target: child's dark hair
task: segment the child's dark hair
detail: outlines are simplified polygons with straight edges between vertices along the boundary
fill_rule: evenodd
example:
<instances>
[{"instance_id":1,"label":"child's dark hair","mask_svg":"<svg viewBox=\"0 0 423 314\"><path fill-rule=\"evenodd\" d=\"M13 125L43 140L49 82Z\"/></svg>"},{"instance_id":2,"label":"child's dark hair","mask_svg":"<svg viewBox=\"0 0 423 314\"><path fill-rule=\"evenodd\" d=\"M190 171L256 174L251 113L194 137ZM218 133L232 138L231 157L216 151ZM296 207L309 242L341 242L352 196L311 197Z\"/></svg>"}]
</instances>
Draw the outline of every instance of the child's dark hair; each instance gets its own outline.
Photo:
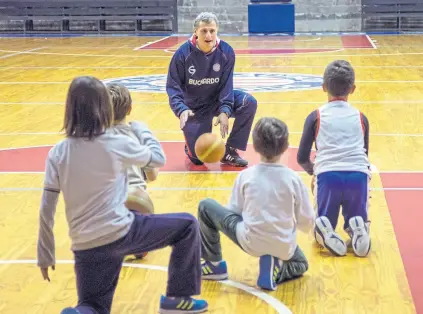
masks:
<instances>
[{"instance_id":1,"label":"child's dark hair","mask_svg":"<svg viewBox=\"0 0 423 314\"><path fill-rule=\"evenodd\" d=\"M82 76L74 79L69 88L67 97L63 129L68 137L86 138L90 139L104 133L106 129L112 125L113 119L113 111L109 93L105 85L99 79L88 76Z\"/></svg>"},{"instance_id":2,"label":"child's dark hair","mask_svg":"<svg viewBox=\"0 0 423 314\"><path fill-rule=\"evenodd\" d=\"M289 133L287 125L282 121L276 118L270 117L265 117L258 120L253 130L253 145L255 150L260 154L266 158L271 159L284 153L288 147L289 143L288 141Z\"/></svg>"},{"instance_id":3,"label":"child's dark hair","mask_svg":"<svg viewBox=\"0 0 423 314\"><path fill-rule=\"evenodd\" d=\"M344 60L335 60L328 65L325 70L324 75L324 83L326 87L329 94L336 97L347 96L350 92L355 82L355 74L354 70L349 62Z\"/></svg>"},{"instance_id":4,"label":"child's dark hair","mask_svg":"<svg viewBox=\"0 0 423 314\"><path fill-rule=\"evenodd\" d=\"M124 119L132 105L132 101L130 93L127 87L121 84L116 83L112 83L107 85L110 94L114 112L114 118L116 122L118 122Z\"/></svg>"}]
</instances>

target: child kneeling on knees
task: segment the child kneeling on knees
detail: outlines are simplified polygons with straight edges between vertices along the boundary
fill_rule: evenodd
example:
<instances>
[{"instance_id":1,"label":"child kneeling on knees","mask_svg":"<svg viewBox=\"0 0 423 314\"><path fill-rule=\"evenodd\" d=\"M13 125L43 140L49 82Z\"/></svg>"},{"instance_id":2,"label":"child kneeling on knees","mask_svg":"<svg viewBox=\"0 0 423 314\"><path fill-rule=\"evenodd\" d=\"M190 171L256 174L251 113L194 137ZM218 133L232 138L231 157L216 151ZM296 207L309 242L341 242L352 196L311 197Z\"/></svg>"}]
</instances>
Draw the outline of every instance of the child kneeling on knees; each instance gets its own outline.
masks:
<instances>
[{"instance_id":1,"label":"child kneeling on knees","mask_svg":"<svg viewBox=\"0 0 423 314\"><path fill-rule=\"evenodd\" d=\"M240 172L235 182L229 204L227 208L222 206L212 199L205 199L200 202L198 214L202 244L202 278L206 280L222 280L228 278L226 262L222 258L219 230L222 232L249 255L260 257L260 265L257 286L267 290L276 290L276 285L302 275L308 270L308 262L302 251L297 244L296 233L297 228L306 233L313 228L314 214L306 186L296 172L280 163L281 155L287 150L289 133L285 123L275 118L262 118L256 124L253 131L253 143L255 151L261 155L261 163Z\"/></svg>"},{"instance_id":2,"label":"child kneeling on knees","mask_svg":"<svg viewBox=\"0 0 423 314\"><path fill-rule=\"evenodd\" d=\"M146 215L154 213L154 205L147 190L147 183L156 180L158 173L157 168L146 167L142 168L137 165L132 165L132 167L128 168L128 196L125 204L128 209L135 210ZM132 98L127 87L121 84L116 83L112 83L107 85L110 94L114 112L114 126L112 129L115 133L125 135L133 138L134 140L138 141L138 139L131 127L127 122L126 117L132 112ZM134 255L138 259L143 259L149 252L143 252Z\"/></svg>"},{"instance_id":3,"label":"child kneeling on knees","mask_svg":"<svg viewBox=\"0 0 423 314\"><path fill-rule=\"evenodd\" d=\"M337 60L327 66L324 75L323 89L328 95L328 102L316 110L310 113L306 119L303 133L298 152L297 161L312 177L312 182L317 208L315 235L317 242L336 256L344 256L347 252L347 246L351 246L355 254L360 257L364 257L368 255L371 246L368 216L369 181L371 176L370 165L368 158L369 136L369 123L367 117L348 102L348 96L355 91L355 73L350 63L343 60ZM347 232L350 238L347 243L335 232L341 205L344 218L343 229ZM309 160L313 141L316 145L316 157L314 163Z\"/></svg>"},{"instance_id":4,"label":"child kneeling on knees","mask_svg":"<svg viewBox=\"0 0 423 314\"><path fill-rule=\"evenodd\" d=\"M154 205L147 191L147 183L156 180L158 173L157 168L148 167L142 168L137 165L132 165L132 167L128 168L128 182L129 186L126 204L129 209L136 210L143 214L154 214ZM122 134L131 137L138 142L138 139L131 127L126 121L126 117L131 113L132 107L132 99L129 91L127 87L121 84L116 83L112 83L107 85L110 94L114 112L114 122L113 131L118 134Z\"/></svg>"},{"instance_id":5,"label":"child kneeling on knees","mask_svg":"<svg viewBox=\"0 0 423 314\"><path fill-rule=\"evenodd\" d=\"M125 256L159 249L169 246L172 250L170 257L166 294L160 297L159 313L201 313L207 311L208 305L205 300L198 300L191 297L201 293L201 241L198 221L194 216L184 213L145 215L128 209L125 205L128 187L127 169L132 166L158 168L165 165L166 158L160 143L145 124L134 121L130 125L138 140L117 133L112 129L113 121L113 111L109 93L105 85L98 79L91 77L77 77L71 82L66 103L64 125L67 137L55 145L49 152L47 157L43 192L39 216L38 263L44 280L50 280L49 268L55 269L55 240L53 230L54 220L59 194L63 192L66 214L75 262L74 268L78 301L76 306L63 309L61 314L110 314L114 296L119 280ZM139 285L147 285L150 283L140 281Z\"/></svg>"}]
</instances>

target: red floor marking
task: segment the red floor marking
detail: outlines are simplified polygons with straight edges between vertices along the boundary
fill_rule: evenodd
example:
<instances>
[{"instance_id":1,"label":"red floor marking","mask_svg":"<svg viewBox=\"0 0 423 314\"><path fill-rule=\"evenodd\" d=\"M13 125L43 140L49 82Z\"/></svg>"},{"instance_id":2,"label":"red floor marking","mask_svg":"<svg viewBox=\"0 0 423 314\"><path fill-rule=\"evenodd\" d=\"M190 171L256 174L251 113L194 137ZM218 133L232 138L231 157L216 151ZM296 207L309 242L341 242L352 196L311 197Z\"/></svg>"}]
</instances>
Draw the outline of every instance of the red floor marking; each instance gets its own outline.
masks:
<instances>
[{"instance_id":1,"label":"red floor marking","mask_svg":"<svg viewBox=\"0 0 423 314\"><path fill-rule=\"evenodd\" d=\"M294 54L303 53L324 52L332 52L337 51L340 49L318 48L281 48L279 49L235 49L236 54L242 54L240 55L249 54L259 55L262 54Z\"/></svg>"},{"instance_id":2,"label":"red floor marking","mask_svg":"<svg viewBox=\"0 0 423 314\"><path fill-rule=\"evenodd\" d=\"M169 37L165 39L151 44L152 45L147 45L139 49L140 50L160 49L167 49L172 48L179 43L181 43L187 41L189 37L178 37L174 36L176 37Z\"/></svg>"},{"instance_id":3,"label":"red floor marking","mask_svg":"<svg viewBox=\"0 0 423 314\"><path fill-rule=\"evenodd\" d=\"M260 55L283 54L294 54L303 53L326 52L333 52L338 51L343 48L340 47L340 48L333 49L335 48L289 48L269 49L255 48L239 49L235 49L235 53L241 55ZM172 52L174 53L177 49L167 49L167 51Z\"/></svg>"},{"instance_id":4,"label":"red floor marking","mask_svg":"<svg viewBox=\"0 0 423 314\"><path fill-rule=\"evenodd\" d=\"M33 147L16 149L4 150L0 150L0 172L44 172L45 168L45 162L47 154L51 147L52 146L44 146L40 147Z\"/></svg>"},{"instance_id":5,"label":"red floor marking","mask_svg":"<svg viewBox=\"0 0 423 314\"><path fill-rule=\"evenodd\" d=\"M49 151L52 146L46 146L42 147L34 147L15 149L0 150L0 172L44 172L45 168L45 160ZM184 142L164 142L162 143L167 159L167 164L159 171L176 172L216 171L240 171L246 168L240 168L223 165L219 163L209 164L202 166L196 166L189 162L184 152ZM297 148L289 148L283 157L283 162L294 170L299 171L304 170L296 163ZM246 153L241 151L239 153L248 160L250 165L256 165L259 161L259 156L255 152L252 145L248 145Z\"/></svg>"},{"instance_id":6,"label":"red floor marking","mask_svg":"<svg viewBox=\"0 0 423 314\"><path fill-rule=\"evenodd\" d=\"M337 48L277 48L273 49L259 48L235 49L235 53L245 55L252 54L256 55L271 54L294 54L303 53L326 52L333 52L343 48L374 48L374 47L366 35L341 35L342 47ZM176 52L175 46L188 40L190 36L173 36L140 48L139 50L167 50L171 52ZM246 41L249 45L255 41ZM260 42L262 38L258 38L256 42ZM285 37L282 41L286 41Z\"/></svg>"},{"instance_id":7,"label":"red floor marking","mask_svg":"<svg viewBox=\"0 0 423 314\"><path fill-rule=\"evenodd\" d=\"M422 207L423 191L401 190L387 190L385 193L386 198L403 262L416 309L416 313L423 313L423 283L421 276L423 265L423 243L420 230L422 229L423 215ZM382 183L384 187L395 184L395 187L409 187L418 181L423 179L422 174L399 173L381 174ZM422 181L419 186L423 186Z\"/></svg>"},{"instance_id":8,"label":"red floor marking","mask_svg":"<svg viewBox=\"0 0 423 314\"><path fill-rule=\"evenodd\" d=\"M342 43L344 48L374 48L372 44L366 35L342 35L341 38Z\"/></svg>"},{"instance_id":9,"label":"red floor marking","mask_svg":"<svg viewBox=\"0 0 423 314\"><path fill-rule=\"evenodd\" d=\"M386 188L398 188L396 187L405 188L423 188L423 173L409 173L400 172L396 173L380 173L383 181L383 187Z\"/></svg>"}]
</instances>

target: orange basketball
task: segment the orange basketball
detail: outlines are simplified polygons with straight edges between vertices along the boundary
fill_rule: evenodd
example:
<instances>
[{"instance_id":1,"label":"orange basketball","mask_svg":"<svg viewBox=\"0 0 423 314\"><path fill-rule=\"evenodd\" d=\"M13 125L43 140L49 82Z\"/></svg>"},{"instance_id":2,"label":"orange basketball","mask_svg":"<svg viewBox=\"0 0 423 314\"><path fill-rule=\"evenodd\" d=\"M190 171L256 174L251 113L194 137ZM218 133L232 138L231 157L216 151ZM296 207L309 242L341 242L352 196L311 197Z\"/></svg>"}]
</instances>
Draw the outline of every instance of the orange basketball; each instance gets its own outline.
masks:
<instances>
[{"instance_id":1,"label":"orange basketball","mask_svg":"<svg viewBox=\"0 0 423 314\"><path fill-rule=\"evenodd\" d=\"M214 163L220 161L223 157L225 153L225 145L222 139L218 135L211 133L203 133L197 140L195 144L195 152L199 160L205 163Z\"/></svg>"}]
</instances>

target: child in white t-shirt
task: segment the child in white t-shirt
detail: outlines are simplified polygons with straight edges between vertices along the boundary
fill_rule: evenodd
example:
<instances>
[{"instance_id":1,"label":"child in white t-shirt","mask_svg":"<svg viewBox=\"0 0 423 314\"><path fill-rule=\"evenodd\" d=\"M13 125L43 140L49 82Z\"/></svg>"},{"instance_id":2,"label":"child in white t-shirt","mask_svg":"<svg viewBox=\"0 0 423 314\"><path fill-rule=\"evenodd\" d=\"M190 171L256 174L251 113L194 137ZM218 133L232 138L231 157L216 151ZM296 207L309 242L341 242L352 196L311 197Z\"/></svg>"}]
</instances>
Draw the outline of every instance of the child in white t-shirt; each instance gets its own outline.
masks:
<instances>
[{"instance_id":1,"label":"child in white t-shirt","mask_svg":"<svg viewBox=\"0 0 423 314\"><path fill-rule=\"evenodd\" d=\"M228 277L226 262L222 258L219 230L227 236L247 253L253 256L260 257L260 267L257 285L263 289L276 290L276 285L288 280L300 276L307 271L308 267L307 259L297 244L296 233L297 228L305 232L313 228L314 214L306 186L297 173L280 163L281 156L287 149L289 132L285 123L275 118L262 118L257 123L253 131L253 141L254 147L261 157L261 163L240 172L235 182L229 204L227 208L222 206L212 199L206 199L200 202L198 214L202 243L202 278L206 280L222 280Z\"/></svg>"}]
</instances>

